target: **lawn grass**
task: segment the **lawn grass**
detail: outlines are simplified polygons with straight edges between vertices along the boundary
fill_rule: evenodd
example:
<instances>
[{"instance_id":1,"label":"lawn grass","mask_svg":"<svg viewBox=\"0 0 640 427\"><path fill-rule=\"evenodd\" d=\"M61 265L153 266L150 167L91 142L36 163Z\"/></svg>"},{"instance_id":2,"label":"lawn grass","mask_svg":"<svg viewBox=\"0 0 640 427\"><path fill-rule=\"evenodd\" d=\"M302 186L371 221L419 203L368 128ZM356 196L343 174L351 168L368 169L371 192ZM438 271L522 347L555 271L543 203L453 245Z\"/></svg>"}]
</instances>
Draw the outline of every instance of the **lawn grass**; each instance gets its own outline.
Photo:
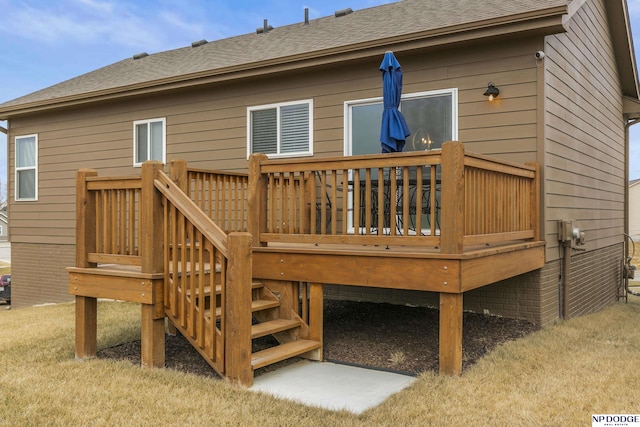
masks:
<instances>
[{"instance_id":1,"label":"lawn grass","mask_svg":"<svg viewBox=\"0 0 640 427\"><path fill-rule=\"evenodd\" d=\"M11 274L11 265L12 264L1 261L0 262L0 275L5 274Z\"/></svg>"},{"instance_id":2,"label":"lawn grass","mask_svg":"<svg viewBox=\"0 0 640 427\"><path fill-rule=\"evenodd\" d=\"M0 425L25 426L87 426L177 426L194 425L291 426L427 425L440 426L590 426L591 415L597 413L640 413L640 298L631 296L628 304L620 303L592 315L561 322L521 339L503 344L458 377L444 377L431 373L424 373L413 386L393 396L381 405L359 416L313 408L255 393L220 380L164 369L142 369L127 362L108 360L74 361L74 306L70 304L0 311L0 367ZM139 306L127 303L99 302L98 345L103 348L139 338Z\"/></svg>"}]
</instances>

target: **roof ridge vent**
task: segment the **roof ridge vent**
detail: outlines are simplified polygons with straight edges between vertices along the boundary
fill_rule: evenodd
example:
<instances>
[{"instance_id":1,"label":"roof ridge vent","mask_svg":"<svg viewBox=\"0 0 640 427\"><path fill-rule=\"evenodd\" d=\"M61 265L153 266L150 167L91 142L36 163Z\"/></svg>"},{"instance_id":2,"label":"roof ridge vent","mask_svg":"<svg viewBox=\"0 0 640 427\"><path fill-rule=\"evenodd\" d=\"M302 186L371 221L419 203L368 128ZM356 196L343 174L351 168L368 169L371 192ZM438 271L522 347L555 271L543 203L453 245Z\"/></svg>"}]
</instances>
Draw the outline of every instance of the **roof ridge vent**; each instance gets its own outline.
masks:
<instances>
[{"instance_id":1,"label":"roof ridge vent","mask_svg":"<svg viewBox=\"0 0 640 427\"><path fill-rule=\"evenodd\" d=\"M336 18L348 15L354 12L353 11L351 8L345 8L347 9L343 9L335 11L335 16Z\"/></svg>"},{"instance_id":2,"label":"roof ridge vent","mask_svg":"<svg viewBox=\"0 0 640 427\"><path fill-rule=\"evenodd\" d=\"M192 48L198 47L204 45L208 43L209 42L205 39L203 39L201 40L192 42L191 45Z\"/></svg>"},{"instance_id":3,"label":"roof ridge vent","mask_svg":"<svg viewBox=\"0 0 640 427\"><path fill-rule=\"evenodd\" d=\"M270 31L274 29L274 27L268 24L268 20L264 18L263 27L256 28L256 33L259 34L266 34Z\"/></svg>"},{"instance_id":4,"label":"roof ridge vent","mask_svg":"<svg viewBox=\"0 0 640 427\"><path fill-rule=\"evenodd\" d=\"M141 59L150 55L146 52L142 52L137 54L136 54L131 57L135 60Z\"/></svg>"}]
</instances>

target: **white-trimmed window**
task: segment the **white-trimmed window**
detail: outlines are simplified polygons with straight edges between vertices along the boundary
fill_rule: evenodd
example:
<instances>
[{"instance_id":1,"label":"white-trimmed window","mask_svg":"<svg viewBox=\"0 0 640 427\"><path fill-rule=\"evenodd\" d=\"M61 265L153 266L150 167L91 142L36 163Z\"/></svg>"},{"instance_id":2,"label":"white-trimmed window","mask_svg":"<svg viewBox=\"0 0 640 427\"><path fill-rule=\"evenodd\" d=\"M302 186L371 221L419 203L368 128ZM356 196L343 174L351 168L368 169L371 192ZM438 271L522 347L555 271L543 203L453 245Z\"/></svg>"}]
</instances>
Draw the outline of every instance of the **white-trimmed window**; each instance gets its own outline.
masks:
<instances>
[{"instance_id":1,"label":"white-trimmed window","mask_svg":"<svg viewBox=\"0 0 640 427\"><path fill-rule=\"evenodd\" d=\"M141 166L144 161L151 160L157 160L166 163L166 118L156 118L152 119L134 121L133 138L133 165L137 167Z\"/></svg>"},{"instance_id":2,"label":"white-trimmed window","mask_svg":"<svg viewBox=\"0 0 640 427\"><path fill-rule=\"evenodd\" d=\"M247 125L248 145L247 154L258 153L263 153L271 157L284 157L307 156L313 155L313 100L303 100L299 101L249 107L247 111Z\"/></svg>"},{"instance_id":3,"label":"white-trimmed window","mask_svg":"<svg viewBox=\"0 0 640 427\"><path fill-rule=\"evenodd\" d=\"M15 139L15 201L35 201L38 197L38 137L35 133L34 135L18 136Z\"/></svg>"}]
</instances>

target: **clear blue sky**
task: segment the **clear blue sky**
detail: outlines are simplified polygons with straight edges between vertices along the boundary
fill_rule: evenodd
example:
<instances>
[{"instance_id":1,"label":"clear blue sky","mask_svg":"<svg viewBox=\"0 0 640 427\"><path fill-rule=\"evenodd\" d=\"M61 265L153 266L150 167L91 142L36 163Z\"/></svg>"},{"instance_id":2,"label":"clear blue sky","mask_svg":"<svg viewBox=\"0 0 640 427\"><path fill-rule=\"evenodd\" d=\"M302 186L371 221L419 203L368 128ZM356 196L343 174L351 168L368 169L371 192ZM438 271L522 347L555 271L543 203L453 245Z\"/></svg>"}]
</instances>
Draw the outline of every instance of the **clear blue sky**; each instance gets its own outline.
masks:
<instances>
[{"instance_id":1,"label":"clear blue sky","mask_svg":"<svg viewBox=\"0 0 640 427\"><path fill-rule=\"evenodd\" d=\"M251 32L262 25L264 17L275 27L303 21L305 7L310 8L310 19L331 15L337 10L349 7L355 10L393 2L394 0L207 0L72 0L0 0L0 103L10 100L145 51L151 53L186 46L194 41L202 39L213 40ZM640 178L640 123L631 129L631 178ZM628 0L636 51L640 53L640 0ZM3 188L6 181L6 135L0 133L0 180Z\"/></svg>"}]
</instances>

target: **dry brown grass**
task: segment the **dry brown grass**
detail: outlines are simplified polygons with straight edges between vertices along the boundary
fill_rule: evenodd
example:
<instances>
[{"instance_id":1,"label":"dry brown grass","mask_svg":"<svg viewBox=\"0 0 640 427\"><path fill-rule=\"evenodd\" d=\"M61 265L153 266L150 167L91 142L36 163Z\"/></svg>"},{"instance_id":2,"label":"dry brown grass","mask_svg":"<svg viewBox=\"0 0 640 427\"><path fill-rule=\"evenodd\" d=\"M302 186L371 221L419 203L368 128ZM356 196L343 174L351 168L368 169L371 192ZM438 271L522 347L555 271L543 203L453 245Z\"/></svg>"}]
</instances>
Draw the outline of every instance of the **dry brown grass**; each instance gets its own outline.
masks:
<instances>
[{"instance_id":1,"label":"dry brown grass","mask_svg":"<svg viewBox=\"0 0 640 427\"><path fill-rule=\"evenodd\" d=\"M169 370L141 369L128 363L104 360L73 361L74 312L71 304L6 311L0 309L0 365L0 425L44 425L139 426L230 425L263 426L341 425L528 426L590 426L590 415L596 413L638 413L640 406L640 298L630 297L628 304L617 304L599 313L561 323L500 347L457 378L423 374L414 385L361 416L312 408L254 393L219 380ZM139 308L131 304L101 302L99 308L99 347L103 348L134 339L139 335Z\"/></svg>"},{"instance_id":2,"label":"dry brown grass","mask_svg":"<svg viewBox=\"0 0 640 427\"><path fill-rule=\"evenodd\" d=\"M1 261L0 262L0 275L5 274L11 274L11 265L12 264Z\"/></svg>"}]
</instances>

